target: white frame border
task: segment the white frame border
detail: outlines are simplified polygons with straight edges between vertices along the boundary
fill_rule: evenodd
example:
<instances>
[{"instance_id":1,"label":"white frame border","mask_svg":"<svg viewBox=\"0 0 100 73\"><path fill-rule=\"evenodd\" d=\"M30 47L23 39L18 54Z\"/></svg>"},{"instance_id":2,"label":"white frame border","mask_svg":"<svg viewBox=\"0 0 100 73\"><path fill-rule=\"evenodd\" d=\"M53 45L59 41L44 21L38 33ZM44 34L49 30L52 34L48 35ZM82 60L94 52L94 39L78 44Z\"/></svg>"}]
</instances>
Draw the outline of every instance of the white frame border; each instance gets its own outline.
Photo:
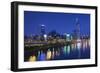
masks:
<instances>
[{"instance_id":1,"label":"white frame border","mask_svg":"<svg viewBox=\"0 0 100 73\"><path fill-rule=\"evenodd\" d=\"M80 8L82 9L78 8L72 8L74 7L70 8L56 7L40 6L33 6L35 5L31 6L23 5L19 5L18 8L18 15L19 13L18 22L19 20L18 25L18 36L19 34L18 39L19 37L18 42L18 46L19 44L18 49L18 68L33 68L46 67L61 66L71 66L78 65L95 64L95 44L94 46L95 42L95 31L94 33L95 29L95 20L96 22L95 17L95 9L86 9ZM57 12L72 13L80 13L87 14L91 14L90 23L91 26L89 27L91 27L90 32L91 30L90 35L91 41L90 39L91 45L91 59L85 59L79 60L81 59L77 60L69 60L65 61L67 60L59 61L47 61L33 62L34 63L30 62L24 62L24 43L23 45L24 41L24 11L36 11L51 12Z\"/></svg>"}]
</instances>

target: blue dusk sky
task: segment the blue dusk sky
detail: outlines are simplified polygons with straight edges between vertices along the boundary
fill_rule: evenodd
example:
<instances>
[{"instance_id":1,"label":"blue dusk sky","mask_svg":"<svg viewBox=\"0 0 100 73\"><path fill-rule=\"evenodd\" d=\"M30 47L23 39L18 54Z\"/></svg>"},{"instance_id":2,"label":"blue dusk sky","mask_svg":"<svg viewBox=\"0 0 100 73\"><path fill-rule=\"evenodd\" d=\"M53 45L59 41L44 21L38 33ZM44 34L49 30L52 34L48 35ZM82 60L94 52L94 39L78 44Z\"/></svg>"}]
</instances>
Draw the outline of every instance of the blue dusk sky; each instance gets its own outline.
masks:
<instances>
[{"instance_id":1,"label":"blue dusk sky","mask_svg":"<svg viewBox=\"0 0 100 73\"><path fill-rule=\"evenodd\" d=\"M40 12L28 11L24 11L24 35L27 35L28 36L32 34L39 34L40 32L40 25L43 25L41 24L45 25L45 27L46 33L51 32L49 31L55 30L59 33L62 34L67 33L71 34L74 30L76 27L76 20L77 18L80 25L80 34L83 35L90 35L90 14L86 14L72 13L63 13L47 12Z\"/></svg>"}]
</instances>

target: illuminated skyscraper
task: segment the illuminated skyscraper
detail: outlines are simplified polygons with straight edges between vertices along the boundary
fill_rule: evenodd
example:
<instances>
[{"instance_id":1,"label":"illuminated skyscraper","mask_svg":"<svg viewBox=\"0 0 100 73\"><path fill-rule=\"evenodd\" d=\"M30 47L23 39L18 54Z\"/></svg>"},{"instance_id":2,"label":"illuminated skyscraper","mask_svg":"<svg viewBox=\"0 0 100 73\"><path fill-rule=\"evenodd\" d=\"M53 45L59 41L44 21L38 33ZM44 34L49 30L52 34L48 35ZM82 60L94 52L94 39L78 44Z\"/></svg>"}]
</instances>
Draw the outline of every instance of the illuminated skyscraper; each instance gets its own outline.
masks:
<instances>
[{"instance_id":1,"label":"illuminated skyscraper","mask_svg":"<svg viewBox=\"0 0 100 73\"><path fill-rule=\"evenodd\" d=\"M42 35L46 34L45 29L45 25L42 24L40 30L41 35L44 36Z\"/></svg>"},{"instance_id":2,"label":"illuminated skyscraper","mask_svg":"<svg viewBox=\"0 0 100 73\"><path fill-rule=\"evenodd\" d=\"M47 35L45 29L45 25L42 24L40 27L40 30L41 40L47 41Z\"/></svg>"},{"instance_id":3,"label":"illuminated skyscraper","mask_svg":"<svg viewBox=\"0 0 100 73\"><path fill-rule=\"evenodd\" d=\"M80 39L80 25L77 17L76 20L76 31L77 39Z\"/></svg>"},{"instance_id":4,"label":"illuminated skyscraper","mask_svg":"<svg viewBox=\"0 0 100 73\"><path fill-rule=\"evenodd\" d=\"M80 26L78 18L76 18L75 24L75 26L76 24L75 29L73 33L73 38L76 39L80 39Z\"/></svg>"}]
</instances>

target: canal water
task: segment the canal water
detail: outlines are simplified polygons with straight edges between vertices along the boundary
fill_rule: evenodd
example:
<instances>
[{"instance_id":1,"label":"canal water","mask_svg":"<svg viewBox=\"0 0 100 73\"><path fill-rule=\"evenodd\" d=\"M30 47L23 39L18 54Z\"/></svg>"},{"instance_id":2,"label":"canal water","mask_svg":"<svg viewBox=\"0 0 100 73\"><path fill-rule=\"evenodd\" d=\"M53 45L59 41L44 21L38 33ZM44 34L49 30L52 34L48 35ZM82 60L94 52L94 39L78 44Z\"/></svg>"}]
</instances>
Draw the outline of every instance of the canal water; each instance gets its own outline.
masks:
<instances>
[{"instance_id":1,"label":"canal water","mask_svg":"<svg viewBox=\"0 0 100 73\"><path fill-rule=\"evenodd\" d=\"M66 60L81 59L89 59L90 57L90 45L89 44L85 42L86 43L78 43L67 45L62 46L58 47L55 47L42 49L29 51L27 50L24 51L24 61L27 62L42 61L47 61L51 60L49 61L58 60Z\"/></svg>"}]
</instances>

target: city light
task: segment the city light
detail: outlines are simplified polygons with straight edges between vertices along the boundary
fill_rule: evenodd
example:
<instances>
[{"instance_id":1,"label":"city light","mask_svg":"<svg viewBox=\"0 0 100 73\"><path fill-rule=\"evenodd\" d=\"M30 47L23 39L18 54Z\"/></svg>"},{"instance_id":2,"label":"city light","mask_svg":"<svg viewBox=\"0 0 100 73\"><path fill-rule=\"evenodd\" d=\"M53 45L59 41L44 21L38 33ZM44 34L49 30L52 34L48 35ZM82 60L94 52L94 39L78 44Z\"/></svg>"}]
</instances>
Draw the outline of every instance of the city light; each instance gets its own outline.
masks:
<instances>
[{"instance_id":1,"label":"city light","mask_svg":"<svg viewBox=\"0 0 100 73\"><path fill-rule=\"evenodd\" d=\"M39 23L35 23L33 22L34 24L32 29L31 30L32 34L35 34L33 35L25 35L24 38L24 42L25 54L24 52L25 61L33 62L36 61L43 61L54 60L77 59L81 59L90 58L90 35L88 34L85 35L85 33L89 32L88 29L83 29L81 29L86 24L82 25L83 20L80 21L80 18L76 17L75 18L73 17L73 21L72 19L70 22L68 20L66 23L66 20L62 18L61 21L65 20L65 22L61 22L59 25L58 21L56 24L53 18L50 21L53 19L52 24L50 24L51 22L49 24L49 21L42 23L42 19L38 19L41 21ZM64 16L66 18L69 20L70 19ZM80 14L77 16L81 16ZM28 28L27 31L29 32ZM71 13L71 16L74 16L72 15ZM44 18L45 20L47 19L45 18ZM82 32L84 30L83 34ZM55 13L54 15L56 15ZM43 17L45 17L44 15ZM84 55L85 53L85 57ZM69 17L69 14L68 15ZM38 25L40 26L37 26Z\"/></svg>"},{"instance_id":2,"label":"city light","mask_svg":"<svg viewBox=\"0 0 100 73\"><path fill-rule=\"evenodd\" d=\"M47 41L47 35L45 33L44 36L45 41Z\"/></svg>"}]
</instances>

